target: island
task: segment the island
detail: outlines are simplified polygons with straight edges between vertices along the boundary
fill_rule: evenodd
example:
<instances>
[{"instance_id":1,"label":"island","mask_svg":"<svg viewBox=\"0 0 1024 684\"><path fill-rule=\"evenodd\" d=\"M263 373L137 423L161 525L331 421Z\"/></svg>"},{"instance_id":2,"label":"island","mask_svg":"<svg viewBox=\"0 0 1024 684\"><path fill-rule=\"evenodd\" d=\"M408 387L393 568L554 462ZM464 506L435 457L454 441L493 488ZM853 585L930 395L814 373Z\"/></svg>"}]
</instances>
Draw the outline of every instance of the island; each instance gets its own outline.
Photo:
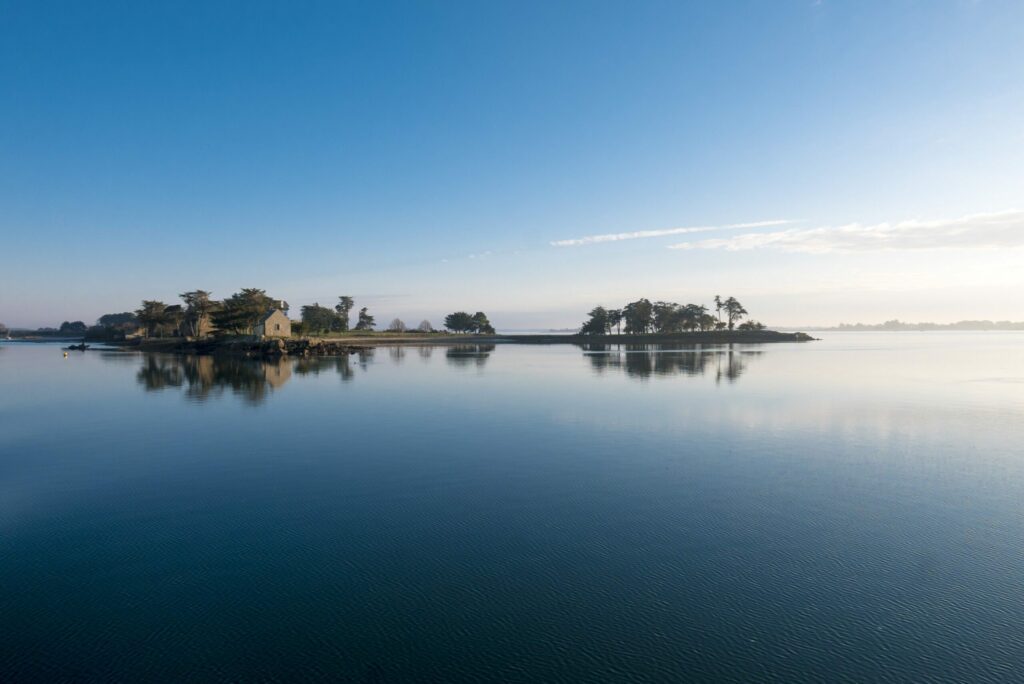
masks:
<instances>
[{"instance_id":1,"label":"island","mask_svg":"<svg viewBox=\"0 0 1024 684\"><path fill-rule=\"evenodd\" d=\"M35 330L35 337L82 340L66 349L86 351L86 341L124 350L204 355L217 353L267 357L340 355L355 353L372 347L402 345L501 344L618 344L631 345L664 344L704 345L806 342L815 339L804 332L778 332L749 317L747 309L734 297L713 297L714 309L703 305L639 299L618 308L595 306L577 330L567 333L499 333L484 312L456 311L444 317L443 330L436 329L427 319L412 328L396 317L383 331L365 306L358 310L354 326L350 318L356 303L352 296L339 296L336 306L328 307L315 303L302 306L297 321L289 317L289 303L257 288L244 288L227 298L217 301L205 289L181 293L182 304L167 304L158 300L143 300L137 311L103 314L94 326L65 321L59 328Z\"/></svg>"}]
</instances>

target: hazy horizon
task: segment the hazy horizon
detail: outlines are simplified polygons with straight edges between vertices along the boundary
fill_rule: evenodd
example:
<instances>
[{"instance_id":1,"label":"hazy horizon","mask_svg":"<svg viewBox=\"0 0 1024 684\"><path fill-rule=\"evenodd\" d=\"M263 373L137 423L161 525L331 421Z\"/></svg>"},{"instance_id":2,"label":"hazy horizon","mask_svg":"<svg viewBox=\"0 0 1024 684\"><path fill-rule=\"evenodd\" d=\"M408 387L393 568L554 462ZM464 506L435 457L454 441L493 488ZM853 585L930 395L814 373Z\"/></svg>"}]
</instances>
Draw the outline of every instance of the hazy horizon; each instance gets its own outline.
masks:
<instances>
[{"instance_id":1,"label":"hazy horizon","mask_svg":"<svg viewBox=\"0 0 1024 684\"><path fill-rule=\"evenodd\" d=\"M177 303L177 293L202 287L223 298L243 287L260 287L298 307L351 294L383 324L397 316L411 324L457 310L484 310L499 329L577 327L594 305L618 306L641 297L710 304L715 294L737 297L757 320L783 327L900 321L1024 320L1024 185L1024 53L1018 45L1024 5L1010 2L854 3L809 0L782 4L442 3L309 4L300 10L276 3L54 5L0 2L0 171L0 250L5 255L0 323L31 329L138 308L141 298Z\"/></svg>"}]
</instances>

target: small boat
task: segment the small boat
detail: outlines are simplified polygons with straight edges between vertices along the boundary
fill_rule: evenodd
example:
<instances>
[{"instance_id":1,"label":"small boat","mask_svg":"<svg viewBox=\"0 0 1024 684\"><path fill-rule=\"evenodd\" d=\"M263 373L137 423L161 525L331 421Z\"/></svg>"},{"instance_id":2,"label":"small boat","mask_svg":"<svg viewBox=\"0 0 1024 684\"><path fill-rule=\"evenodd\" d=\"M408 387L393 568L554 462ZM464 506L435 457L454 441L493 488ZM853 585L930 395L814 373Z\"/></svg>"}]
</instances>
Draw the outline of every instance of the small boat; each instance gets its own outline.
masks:
<instances>
[{"instance_id":1,"label":"small boat","mask_svg":"<svg viewBox=\"0 0 1024 684\"><path fill-rule=\"evenodd\" d=\"M90 346L84 343L76 345L70 345L64 349L68 350L86 351Z\"/></svg>"}]
</instances>

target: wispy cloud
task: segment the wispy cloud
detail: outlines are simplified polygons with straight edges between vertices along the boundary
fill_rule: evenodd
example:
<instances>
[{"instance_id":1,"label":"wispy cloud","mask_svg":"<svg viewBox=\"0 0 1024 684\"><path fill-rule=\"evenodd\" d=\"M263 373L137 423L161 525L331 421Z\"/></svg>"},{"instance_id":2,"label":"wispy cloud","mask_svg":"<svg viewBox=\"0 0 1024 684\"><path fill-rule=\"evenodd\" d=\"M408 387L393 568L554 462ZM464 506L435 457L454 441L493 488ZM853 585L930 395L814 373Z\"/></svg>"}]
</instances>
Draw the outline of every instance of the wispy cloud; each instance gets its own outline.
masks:
<instances>
[{"instance_id":1,"label":"wispy cloud","mask_svg":"<svg viewBox=\"0 0 1024 684\"><path fill-rule=\"evenodd\" d=\"M786 220L763 221L715 226L707 226L685 227L595 235L578 238L554 241L549 244L556 247L579 246L600 243L667 236L683 234L735 229L746 229L784 225L794 223L794 221Z\"/></svg>"},{"instance_id":2,"label":"wispy cloud","mask_svg":"<svg viewBox=\"0 0 1024 684\"><path fill-rule=\"evenodd\" d=\"M792 252L816 253L918 250L933 249L1024 248L1024 211L1013 210L994 213L975 214L948 220L916 220L868 225L855 223L837 227L825 227L742 234L732 237L701 240L670 245L669 249L721 249L735 251L769 248Z\"/></svg>"}]
</instances>

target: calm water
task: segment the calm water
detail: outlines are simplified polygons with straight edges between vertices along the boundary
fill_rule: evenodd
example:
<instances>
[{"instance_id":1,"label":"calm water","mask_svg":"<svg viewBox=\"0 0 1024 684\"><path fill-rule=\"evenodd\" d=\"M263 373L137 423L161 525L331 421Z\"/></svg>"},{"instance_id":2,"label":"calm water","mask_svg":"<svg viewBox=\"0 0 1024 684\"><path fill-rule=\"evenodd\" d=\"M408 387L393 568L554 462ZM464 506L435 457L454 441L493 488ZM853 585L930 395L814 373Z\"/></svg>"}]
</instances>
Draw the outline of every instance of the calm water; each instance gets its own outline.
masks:
<instances>
[{"instance_id":1,"label":"calm water","mask_svg":"<svg viewBox=\"0 0 1024 684\"><path fill-rule=\"evenodd\" d=\"M1024 676L1024 334L825 334L816 344L665 351L510 346L379 350L370 356L275 365L92 352L63 355L54 345L0 345L0 681L86 680L499 681L735 681L1008 680Z\"/></svg>"}]
</instances>

